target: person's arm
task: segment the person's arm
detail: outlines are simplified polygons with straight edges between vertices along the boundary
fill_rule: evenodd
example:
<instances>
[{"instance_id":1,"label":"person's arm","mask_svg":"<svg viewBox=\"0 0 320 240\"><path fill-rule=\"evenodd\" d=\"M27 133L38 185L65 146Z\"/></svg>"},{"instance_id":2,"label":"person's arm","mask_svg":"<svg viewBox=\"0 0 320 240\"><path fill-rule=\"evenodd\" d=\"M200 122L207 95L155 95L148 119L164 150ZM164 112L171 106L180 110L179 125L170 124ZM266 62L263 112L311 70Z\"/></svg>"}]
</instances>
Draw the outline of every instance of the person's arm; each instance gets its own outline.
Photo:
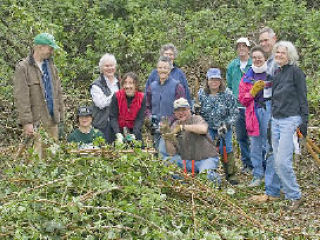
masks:
<instances>
[{"instance_id":1,"label":"person's arm","mask_svg":"<svg viewBox=\"0 0 320 240\"><path fill-rule=\"evenodd\" d=\"M179 131L184 131L191 132L197 134L207 134L208 130L208 126L207 122L201 117L202 116L196 115L196 123L190 124L185 124L179 121L179 120L175 122L175 123L172 127L172 129L179 129Z\"/></svg>"},{"instance_id":2,"label":"person's arm","mask_svg":"<svg viewBox=\"0 0 320 240\"><path fill-rule=\"evenodd\" d=\"M178 83L180 84L177 84L175 94L175 99L184 98L186 98L186 95L184 87L183 88L182 84Z\"/></svg>"},{"instance_id":3,"label":"person's arm","mask_svg":"<svg viewBox=\"0 0 320 240\"><path fill-rule=\"evenodd\" d=\"M103 92L101 88L95 85L93 85L90 90L90 91L92 98L93 101L95 105L96 106L101 109L106 108L104 107L110 106L111 102L111 101L113 94L111 94L108 96L106 96Z\"/></svg>"},{"instance_id":4,"label":"person's arm","mask_svg":"<svg viewBox=\"0 0 320 240\"><path fill-rule=\"evenodd\" d=\"M115 134L119 133L120 131L118 120L119 112L118 102L115 93L112 98L111 105L110 103L109 115L111 128L112 128Z\"/></svg>"},{"instance_id":5,"label":"person's arm","mask_svg":"<svg viewBox=\"0 0 320 240\"><path fill-rule=\"evenodd\" d=\"M226 74L227 86L231 91L232 89L232 62L228 65Z\"/></svg>"},{"instance_id":6,"label":"person's arm","mask_svg":"<svg viewBox=\"0 0 320 240\"><path fill-rule=\"evenodd\" d=\"M158 75L157 72L157 70L155 69L153 69L148 78L146 82L145 89L145 94L146 94L148 89L152 82L156 80Z\"/></svg>"},{"instance_id":7,"label":"person's arm","mask_svg":"<svg viewBox=\"0 0 320 240\"><path fill-rule=\"evenodd\" d=\"M227 125L232 126L235 122L238 117L239 111L237 106L237 102L233 95L230 93L231 94L227 94L226 101L227 108L229 113L227 119L225 121Z\"/></svg>"},{"instance_id":8,"label":"person's arm","mask_svg":"<svg viewBox=\"0 0 320 240\"><path fill-rule=\"evenodd\" d=\"M22 124L24 132L28 135L32 135L33 133L33 118L31 109L30 90L27 80L27 75L25 69L25 68L18 63L16 67L16 68L13 79L13 85L14 85L13 89L15 101L15 106L17 110L20 123Z\"/></svg>"},{"instance_id":9,"label":"person's arm","mask_svg":"<svg viewBox=\"0 0 320 240\"><path fill-rule=\"evenodd\" d=\"M243 106L248 107L254 101L254 97L250 94L250 91L252 87L252 84L246 83L243 80L243 79L245 76L241 79L239 86L239 94L238 98L239 101Z\"/></svg>"},{"instance_id":10,"label":"person's arm","mask_svg":"<svg viewBox=\"0 0 320 240\"><path fill-rule=\"evenodd\" d=\"M149 119L150 117L151 119L152 111L152 98L151 87L150 84L147 90L146 96L145 96L146 98L145 103L146 101L145 113L145 117Z\"/></svg>"},{"instance_id":11,"label":"person's arm","mask_svg":"<svg viewBox=\"0 0 320 240\"><path fill-rule=\"evenodd\" d=\"M182 70L180 68L179 70L179 78L180 82L183 86L185 90L186 99L187 99L190 105L191 107L192 105L192 100L190 94L190 92L188 84L186 77L186 76Z\"/></svg>"},{"instance_id":12,"label":"person's arm","mask_svg":"<svg viewBox=\"0 0 320 240\"><path fill-rule=\"evenodd\" d=\"M146 100L144 96L142 103L141 102L141 107L139 111L135 120L133 129L133 133L136 135L141 132L141 129L143 125L144 121L144 114L146 107Z\"/></svg>"},{"instance_id":13,"label":"person's arm","mask_svg":"<svg viewBox=\"0 0 320 240\"><path fill-rule=\"evenodd\" d=\"M182 130L189 132L191 132L197 134L207 134L208 130L208 126L207 123L203 122L202 123L186 125L182 125Z\"/></svg>"},{"instance_id":14,"label":"person's arm","mask_svg":"<svg viewBox=\"0 0 320 240\"><path fill-rule=\"evenodd\" d=\"M302 120L307 122L309 113L308 107L307 94L306 77L302 70L297 67L293 70L295 70L294 75L293 73L294 81L297 90L295 91L297 92L300 105L300 111L302 119Z\"/></svg>"},{"instance_id":15,"label":"person's arm","mask_svg":"<svg viewBox=\"0 0 320 240\"><path fill-rule=\"evenodd\" d=\"M59 77L57 68L54 65L53 67L55 72L55 76L57 76L58 97L59 101L59 109L60 117L60 121L63 122L65 121L65 104L64 102L65 98L65 94L64 96L63 91L60 78Z\"/></svg>"}]
</instances>

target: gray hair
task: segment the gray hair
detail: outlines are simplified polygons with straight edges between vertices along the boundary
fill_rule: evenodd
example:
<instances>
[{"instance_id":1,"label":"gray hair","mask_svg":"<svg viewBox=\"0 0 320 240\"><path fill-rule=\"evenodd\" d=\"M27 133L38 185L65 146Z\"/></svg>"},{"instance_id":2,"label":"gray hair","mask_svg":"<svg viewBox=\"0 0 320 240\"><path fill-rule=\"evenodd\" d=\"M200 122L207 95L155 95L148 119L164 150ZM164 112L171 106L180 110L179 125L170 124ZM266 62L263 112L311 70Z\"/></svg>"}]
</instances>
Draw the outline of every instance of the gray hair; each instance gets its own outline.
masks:
<instances>
[{"instance_id":1,"label":"gray hair","mask_svg":"<svg viewBox=\"0 0 320 240\"><path fill-rule=\"evenodd\" d=\"M260 35L267 32L270 38L274 37L276 35L273 29L269 27L265 27L261 29L260 28L259 35Z\"/></svg>"},{"instance_id":2,"label":"gray hair","mask_svg":"<svg viewBox=\"0 0 320 240\"><path fill-rule=\"evenodd\" d=\"M158 60L158 64L160 62L165 62L169 64L170 69L174 68L173 67L173 65L170 58L166 56L160 56Z\"/></svg>"},{"instance_id":3,"label":"gray hair","mask_svg":"<svg viewBox=\"0 0 320 240\"><path fill-rule=\"evenodd\" d=\"M116 67L117 63L116 59L114 55L109 53L106 53L100 58L99 65L100 72L103 65L106 61L110 61L110 62L114 63L114 64Z\"/></svg>"},{"instance_id":4,"label":"gray hair","mask_svg":"<svg viewBox=\"0 0 320 240\"><path fill-rule=\"evenodd\" d=\"M164 52L168 50L172 50L174 54L174 58L176 58L178 54L177 48L171 43L170 43L163 45L160 50L160 56L163 56Z\"/></svg>"},{"instance_id":5,"label":"gray hair","mask_svg":"<svg viewBox=\"0 0 320 240\"><path fill-rule=\"evenodd\" d=\"M295 47L292 43L293 42L287 41L280 41L276 43L273 48L273 53L274 55L279 47L283 47L286 48L287 52L288 61L289 65L297 65L298 59L299 61L299 56L297 51Z\"/></svg>"}]
</instances>

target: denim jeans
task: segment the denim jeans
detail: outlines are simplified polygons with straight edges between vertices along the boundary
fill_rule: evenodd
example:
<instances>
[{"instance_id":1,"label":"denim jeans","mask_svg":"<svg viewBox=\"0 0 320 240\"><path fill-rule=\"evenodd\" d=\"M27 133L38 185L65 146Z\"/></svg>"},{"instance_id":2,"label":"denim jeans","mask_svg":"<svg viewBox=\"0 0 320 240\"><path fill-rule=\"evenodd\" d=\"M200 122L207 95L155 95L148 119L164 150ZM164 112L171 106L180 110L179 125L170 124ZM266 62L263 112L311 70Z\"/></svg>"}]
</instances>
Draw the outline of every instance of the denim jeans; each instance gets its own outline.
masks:
<instances>
[{"instance_id":1,"label":"denim jeans","mask_svg":"<svg viewBox=\"0 0 320 240\"><path fill-rule=\"evenodd\" d=\"M245 108L239 108L239 112L238 117L235 124L236 132L236 137L239 144L241 155L241 160L244 167L248 167L251 168L253 167L251 162L250 155L250 146L249 137L247 133L246 127L245 116Z\"/></svg>"},{"instance_id":2,"label":"denim jeans","mask_svg":"<svg viewBox=\"0 0 320 240\"><path fill-rule=\"evenodd\" d=\"M267 135L268 125L270 120L271 114L271 105L270 100L264 103L266 103L266 109L264 108L259 108L255 109L255 112L258 119L259 125L259 136L252 136L250 137L251 143L251 160L253 167L253 176L256 178L263 178L265 173L266 160L267 146L268 142L267 139Z\"/></svg>"},{"instance_id":3,"label":"denim jeans","mask_svg":"<svg viewBox=\"0 0 320 240\"><path fill-rule=\"evenodd\" d=\"M281 187L285 194L285 198L291 200L296 200L301 198L301 193L300 188L296 180L295 174L293 170L293 152L294 148L293 143L293 135L297 128L301 123L301 116L292 116L290 117L280 119L272 118L272 143L274 155L274 163L275 171L278 176L280 180Z\"/></svg>"},{"instance_id":4,"label":"denim jeans","mask_svg":"<svg viewBox=\"0 0 320 240\"><path fill-rule=\"evenodd\" d=\"M232 129L231 129L227 131L225 136L226 148L227 153L233 152L232 139ZM211 128L209 128L209 133L211 137L213 140L217 137L218 133L217 130L215 130ZM223 154L223 144L222 140L219 140L219 149L220 155Z\"/></svg>"},{"instance_id":5,"label":"denim jeans","mask_svg":"<svg viewBox=\"0 0 320 240\"><path fill-rule=\"evenodd\" d=\"M195 173L201 173L205 171L207 171L207 178L212 181L215 181L219 183L221 182L220 175L214 170L218 168L219 162L219 158L217 157L211 157L213 158L209 158L202 160L194 161L194 165ZM163 160L168 161L172 163L177 164L180 168L184 169L186 168L188 172L192 172L192 160L186 160L186 166L184 166L183 160L181 159L180 155L177 154L173 156L169 156L167 153L165 145L165 141L161 138L160 137L159 146L159 153Z\"/></svg>"}]
</instances>

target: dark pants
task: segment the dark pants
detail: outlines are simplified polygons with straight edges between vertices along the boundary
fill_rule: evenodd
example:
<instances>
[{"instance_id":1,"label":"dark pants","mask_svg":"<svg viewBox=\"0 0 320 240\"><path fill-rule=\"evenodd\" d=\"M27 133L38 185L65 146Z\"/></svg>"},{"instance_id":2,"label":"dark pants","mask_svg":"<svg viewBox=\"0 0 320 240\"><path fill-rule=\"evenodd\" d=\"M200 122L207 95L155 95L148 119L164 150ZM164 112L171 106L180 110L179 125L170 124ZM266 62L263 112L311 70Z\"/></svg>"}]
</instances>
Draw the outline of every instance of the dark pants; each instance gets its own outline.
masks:
<instances>
[{"instance_id":1,"label":"dark pants","mask_svg":"<svg viewBox=\"0 0 320 240\"><path fill-rule=\"evenodd\" d=\"M245 109L243 108L239 108L239 114L235 124L237 141L238 141L240 147L241 155L241 160L243 164L244 167L248 167L252 169L253 168L252 163L250 157L250 146L249 137L247 133L246 127L245 116Z\"/></svg>"}]
</instances>

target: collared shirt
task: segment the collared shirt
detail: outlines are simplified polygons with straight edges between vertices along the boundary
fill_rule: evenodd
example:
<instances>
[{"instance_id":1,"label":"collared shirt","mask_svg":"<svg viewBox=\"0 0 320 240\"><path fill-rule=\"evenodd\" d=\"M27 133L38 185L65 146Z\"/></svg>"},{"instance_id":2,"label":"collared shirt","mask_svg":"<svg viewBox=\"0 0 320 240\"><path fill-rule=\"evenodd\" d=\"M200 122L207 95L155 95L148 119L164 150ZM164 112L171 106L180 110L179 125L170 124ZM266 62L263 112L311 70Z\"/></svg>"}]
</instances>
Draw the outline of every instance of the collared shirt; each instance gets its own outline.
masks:
<instances>
[{"instance_id":1,"label":"collared shirt","mask_svg":"<svg viewBox=\"0 0 320 240\"><path fill-rule=\"evenodd\" d=\"M243 71L240 67L240 59L238 56L237 58L231 61L227 68L227 75L226 73L227 85L228 87L232 92L236 99L237 100L238 100L239 90L239 86L241 79L243 76L248 70L252 65L252 60L253 59L249 58L246 66L244 70ZM238 103L238 107L243 107L239 102Z\"/></svg>"},{"instance_id":2,"label":"collared shirt","mask_svg":"<svg viewBox=\"0 0 320 240\"><path fill-rule=\"evenodd\" d=\"M112 93L108 96L105 95L102 90L99 86L95 85L92 86L90 91L94 104L101 109L106 108L104 107L110 106L113 94L119 90L118 85L118 80L115 78L113 82L110 82L107 77L104 76L104 78L106 82L108 87Z\"/></svg>"},{"instance_id":3,"label":"collared shirt","mask_svg":"<svg viewBox=\"0 0 320 240\"><path fill-rule=\"evenodd\" d=\"M274 76L276 71L279 69L279 65L275 62L274 55L271 55L267 61L267 74L271 75L269 76Z\"/></svg>"}]
</instances>

